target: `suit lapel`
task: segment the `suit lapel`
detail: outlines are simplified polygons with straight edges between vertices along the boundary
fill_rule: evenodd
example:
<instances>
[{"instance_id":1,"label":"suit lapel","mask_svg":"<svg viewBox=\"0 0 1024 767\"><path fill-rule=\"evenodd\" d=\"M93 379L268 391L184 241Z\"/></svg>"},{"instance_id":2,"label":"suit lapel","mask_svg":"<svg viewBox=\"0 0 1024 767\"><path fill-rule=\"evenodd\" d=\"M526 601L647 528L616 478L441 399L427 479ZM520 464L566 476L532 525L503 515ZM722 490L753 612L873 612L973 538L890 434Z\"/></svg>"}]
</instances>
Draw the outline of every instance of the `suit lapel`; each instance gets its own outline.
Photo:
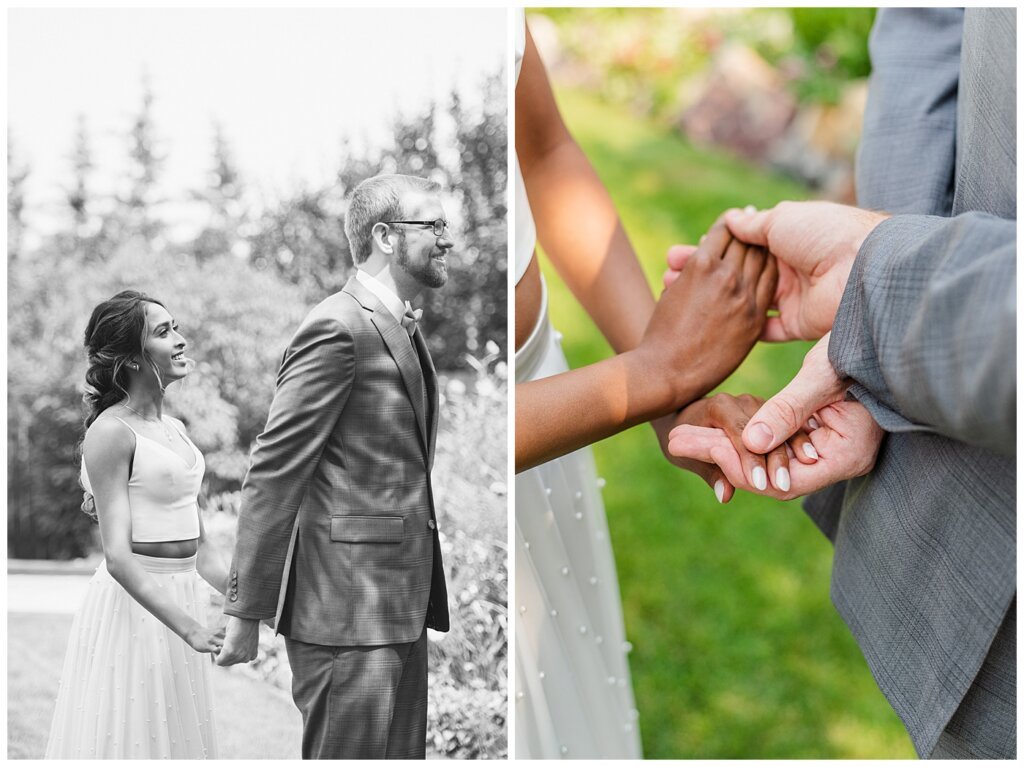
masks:
<instances>
[{"instance_id":1,"label":"suit lapel","mask_svg":"<svg viewBox=\"0 0 1024 767\"><path fill-rule=\"evenodd\" d=\"M343 290L353 296L371 314L370 318L380 335L397 365L416 417L425 458L431 455L432 451L427 449L429 444L426 416L422 394L424 384L423 380L424 374L407 332L382 303L352 275Z\"/></svg>"}]
</instances>

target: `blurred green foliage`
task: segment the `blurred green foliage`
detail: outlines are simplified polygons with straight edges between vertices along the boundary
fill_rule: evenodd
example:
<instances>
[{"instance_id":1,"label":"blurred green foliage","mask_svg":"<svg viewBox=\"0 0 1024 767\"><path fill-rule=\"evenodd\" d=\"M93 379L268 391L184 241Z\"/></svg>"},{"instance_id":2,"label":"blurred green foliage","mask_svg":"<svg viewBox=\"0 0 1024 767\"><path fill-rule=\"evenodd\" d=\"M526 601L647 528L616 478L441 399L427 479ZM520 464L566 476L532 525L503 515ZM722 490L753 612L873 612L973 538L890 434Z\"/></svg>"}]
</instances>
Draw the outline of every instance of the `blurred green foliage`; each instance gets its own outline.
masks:
<instances>
[{"instance_id":1,"label":"blurred green foliage","mask_svg":"<svg viewBox=\"0 0 1024 767\"><path fill-rule=\"evenodd\" d=\"M749 46L782 72L801 102L836 103L843 83L870 74L867 39L876 10L869 8L539 8L530 10L531 15L546 16L555 23L564 54L588 73L578 73L581 83L607 100L627 105L640 115L671 122L686 108L693 84L707 71L714 55L727 42Z\"/></svg>"},{"instance_id":2,"label":"blurred green foliage","mask_svg":"<svg viewBox=\"0 0 1024 767\"><path fill-rule=\"evenodd\" d=\"M802 8L785 9L792 20L795 44L793 53L801 58L806 67L795 83L800 100L830 103L836 103L839 99L842 84L851 79L868 77L871 70L867 41L876 13L874 8Z\"/></svg>"},{"instance_id":3,"label":"blurred green foliage","mask_svg":"<svg viewBox=\"0 0 1024 767\"><path fill-rule=\"evenodd\" d=\"M628 637L634 646L631 665L646 758L913 758L914 752L904 729L875 684L850 633L829 602L830 545L794 502L785 503L740 492L728 506L721 506L703 481L666 463L650 427L639 426L593 447L600 472L608 480L604 495L617 564ZM659 292L667 248L674 243L694 243L727 206L769 207L782 199L804 199L809 192L790 180L761 172L721 153L695 149L655 122L639 120L579 89L556 88L564 118L611 193L650 282ZM553 324L564 333L563 346L572 366L586 365L610 355L610 348L545 260ZM797 372L808 343L759 345L720 390L771 396Z\"/></svg>"}]
</instances>

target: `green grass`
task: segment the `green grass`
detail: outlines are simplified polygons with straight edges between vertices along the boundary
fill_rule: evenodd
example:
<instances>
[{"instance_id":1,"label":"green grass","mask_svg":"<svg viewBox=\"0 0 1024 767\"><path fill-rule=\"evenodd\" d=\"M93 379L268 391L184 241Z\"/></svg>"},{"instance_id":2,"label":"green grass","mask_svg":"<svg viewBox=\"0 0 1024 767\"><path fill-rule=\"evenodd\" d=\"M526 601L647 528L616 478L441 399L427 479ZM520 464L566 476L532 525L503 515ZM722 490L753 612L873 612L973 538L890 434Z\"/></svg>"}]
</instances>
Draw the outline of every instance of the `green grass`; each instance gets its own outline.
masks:
<instances>
[{"instance_id":1,"label":"green grass","mask_svg":"<svg viewBox=\"0 0 1024 767\"><path fill-rule=\"evenodd\" d=\"M8 759L42 759L54 709L60 674L72 621L72 615L8 613ZM298 759L300 754L301 716L286 694L265 683L246 676L233 669L214 667L213 676L219 754L222 758L243 759Z\"/></svg>"},{"instance_id":2,"label":"green grass","mask_svg":"<svg viewBox=\"0 0 1024 767\"><path fill-rule=\"evenodd\" d=\"M607 480L605 497L624 604L627 633L634 646L631 662L645 754L649 758L913 758L914 752L903 727L876 686L854 641L828 598L832 549L798 505L739 493L730 505L721 507L703 481L676 469L663 460L652 430L643 425L594 446L600 472ZM672 243L695 242L725 208L750 204L765 208L780 200L807 198L810 192L792 181L762 172L714 151L693 147L665 129L639 121L577 90L557 91L564 118L611 193L651 283L660 291L665 252ZM795 373L809 344L759 345L721 389L770 396ZM564 334L563 346L573 366L585 365L611 354L609 347L546 263L554 323Z\"/></svg>"}]
</instances>

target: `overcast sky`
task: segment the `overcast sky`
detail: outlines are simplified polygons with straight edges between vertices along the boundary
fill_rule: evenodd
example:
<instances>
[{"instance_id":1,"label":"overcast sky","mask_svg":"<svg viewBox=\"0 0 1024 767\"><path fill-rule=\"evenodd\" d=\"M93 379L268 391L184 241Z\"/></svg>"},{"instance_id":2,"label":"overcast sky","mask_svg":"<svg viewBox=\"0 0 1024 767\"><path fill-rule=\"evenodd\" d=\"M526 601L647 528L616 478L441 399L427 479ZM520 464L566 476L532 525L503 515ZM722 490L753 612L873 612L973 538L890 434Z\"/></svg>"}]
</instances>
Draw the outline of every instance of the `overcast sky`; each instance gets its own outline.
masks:
<instances>
[{"instance_id":1,"label":"overcast sky","mask_svg":"<svg viewBox=\"0 0 1024 767\"><path fill-rule=\"evenodd\" d=\"M444 101L454 85L470 106L480 102L476 87L485 73L498 72L507 62L505 9L455 9L20 9L8 10L8 125L15 156L29 163L31 174L26 186L28 223L40 229L49 229L64 186L70 185L70 158L78 114L84 115L93 146L97 191L107 191L126 166L126 134L141 103L143 73L147 74L155 96L154 117L165 156L165 193L174 198L201 186L211 166L213 123L219 121L249 185L271 195L330 181L337 167L342 135L377 145L396 109L410 111L432 99Z\"/></svg>"}]
</instances>

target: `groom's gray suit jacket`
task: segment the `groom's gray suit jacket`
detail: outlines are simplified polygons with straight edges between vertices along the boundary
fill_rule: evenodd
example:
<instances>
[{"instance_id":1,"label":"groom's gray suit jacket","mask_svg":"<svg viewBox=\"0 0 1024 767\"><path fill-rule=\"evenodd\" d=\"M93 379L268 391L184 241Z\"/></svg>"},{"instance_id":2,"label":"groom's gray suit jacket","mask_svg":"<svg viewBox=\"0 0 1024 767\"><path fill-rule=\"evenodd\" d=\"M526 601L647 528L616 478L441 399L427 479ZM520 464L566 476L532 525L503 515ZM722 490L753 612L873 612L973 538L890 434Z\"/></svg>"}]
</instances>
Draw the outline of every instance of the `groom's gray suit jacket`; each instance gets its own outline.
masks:
<instances>
[{"instance_id":1,"label":"groom's gray suit jacket","mask_svg":"<svg viewBox=\"0 0 1024 767\"><path fill-rule=\"evenodd\" d=\"M859 205L897 214L874 230L858 254L832 333L829 355L836 370L857 380L851 391L888 433L873 472L808 498L806 510L835 545L831 598L858 641L879 686L905 724L920 756L931 755L938 742L953 733L977 755L1012 757L1015 751L1016 434L1015 323L1016 193L1015 10L880 10L871 41L873 71L857 173Z\"/></svg>"},{"instance_id":2,"label":"groom's gray suit jacket","mask_svg":"<svg viewBox=\"0 0 1024 767\"><path fill-rule=\"evenodd\" d=\"M324 300L304 319L284 355L266 428L259 437L245 478L225 613L244 618L276 618L278 632L307 644L372 646L415 642L426 627L448 631L449 618L430 474L435 452L438 406L437 378L420 330L412 338L382 303L353 276L341 291Z\"/></svg>"}]
</instances>

